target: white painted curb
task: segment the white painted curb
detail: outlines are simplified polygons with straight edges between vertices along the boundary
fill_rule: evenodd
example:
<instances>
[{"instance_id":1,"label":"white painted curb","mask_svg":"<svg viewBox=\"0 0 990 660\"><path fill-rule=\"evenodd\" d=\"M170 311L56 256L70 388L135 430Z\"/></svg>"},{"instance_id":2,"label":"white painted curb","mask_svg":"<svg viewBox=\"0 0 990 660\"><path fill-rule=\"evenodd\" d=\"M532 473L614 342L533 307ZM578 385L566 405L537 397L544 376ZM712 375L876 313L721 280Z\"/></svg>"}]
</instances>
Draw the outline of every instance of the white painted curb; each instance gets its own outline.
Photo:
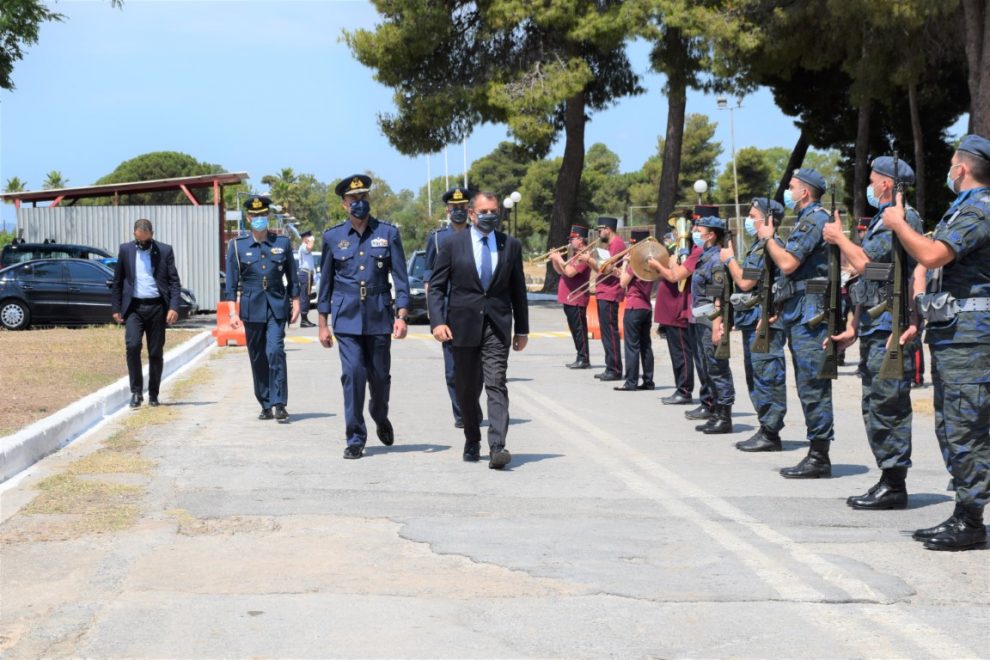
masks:
<instances>
[{"instance_id":1,"label":"white painted curb","mask_svg":"<svg viewBox=\"0 0 990 660\"><path fill-rule=\"evenodd\" d=\"M129 377L125 376L117 381L69 405L55 413L26 427L11 435L0 438L0 484L50 454L64 447L86 431L121 409L130 401ZM210 331L205 331L164 354L163 381L216 342ZM148 367L144 367L144 383L148 381Z\"/></svg>"}]
</instances>

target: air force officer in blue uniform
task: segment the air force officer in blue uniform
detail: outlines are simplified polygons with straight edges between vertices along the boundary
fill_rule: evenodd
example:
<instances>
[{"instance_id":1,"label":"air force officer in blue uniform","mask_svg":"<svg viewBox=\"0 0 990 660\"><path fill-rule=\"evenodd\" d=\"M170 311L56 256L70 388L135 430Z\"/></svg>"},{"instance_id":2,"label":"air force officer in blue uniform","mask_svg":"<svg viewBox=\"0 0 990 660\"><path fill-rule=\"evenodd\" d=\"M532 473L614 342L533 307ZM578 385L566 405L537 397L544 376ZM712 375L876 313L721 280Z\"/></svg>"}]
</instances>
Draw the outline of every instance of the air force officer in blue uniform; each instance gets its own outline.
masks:
<instances>
[{"instance_id":1,"label":"air force officer in blue uniform","mask_svg":"<svg viewBox=\"0 0 990 660\"><path fill-rule=\"evenodd\" d=\"M331 348L336 334L340 352L345 408L347 445L343 458L360 459L368 436L363 414L366 385L370 391L369 412L376 425L377 438L386 446L394 444L394 430L388 418L390 383L390 338L403 339L407 332L409 292L405 258L398 228L371 216L368 196L372 180L366 175L352 175L342 180L335 189L350 217L323 233L321 278L318 301L319 337L324 347ZM390 272L395 286L395 298L393 302L389 280Z\"/></svg>"},{"instance_id":2,"label":"air force officer in blue uniform","mask_svg":"<svg viewBox=\"0 0 990 660\"><path fill-rule=\"evenodd\" d=\"M231 325L235 329L244 325L254 384L255 395L262 408L259 419L266 420L274 418L281 422L287 422L287 373L284 343L286 321L293 324L299 316L299 283L290 238L268 232L271 199L263 196L252 196L245 201L245 208L250 220L251 233L229 241L226 262L226 290L224 298L228 303ZM242 289L240 301L240 316L236 313L235 302L239 283Z\"/></svg>"}]
</instances>

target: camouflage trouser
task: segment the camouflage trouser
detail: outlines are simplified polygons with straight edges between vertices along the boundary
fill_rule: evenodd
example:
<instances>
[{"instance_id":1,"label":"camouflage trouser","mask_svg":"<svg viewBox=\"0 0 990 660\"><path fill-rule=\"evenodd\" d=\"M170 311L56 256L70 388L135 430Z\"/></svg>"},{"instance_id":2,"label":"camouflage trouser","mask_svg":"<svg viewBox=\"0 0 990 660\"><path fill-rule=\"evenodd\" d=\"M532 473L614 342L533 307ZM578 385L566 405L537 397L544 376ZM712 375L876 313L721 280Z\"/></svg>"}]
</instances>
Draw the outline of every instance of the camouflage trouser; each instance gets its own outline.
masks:
<instances>
[{"instance_id":1,"label":"camouflage trouser","mask_svg":"<svg viewBox=\"0 0 990 660\"><path fill-rule=\"evenodd\" d=\"M730 406L734 404L735 394L733 379L728 359L716 359L715 354L716 347L712 340L712 328L701 324L696 324L700 346L703 351L709 379L713 392L713 404Z\"/></svg>"},{"instance_id":2,"label":"camouflage trouser","mask_svg":"<svg viewBox=\"0 0 990 660\"><path fill-rule=\"evenodd\" d=\"M990 383L965 383L945 382L944 376L952 377L955 367L980 360L976 353L990 350L990 346L970 344L966 346L931 346L934 394L935 430L946 465L954 480L957 501L971 505L985 506L990 500Z\"/></svg>"},{"instance_id":3,"label":"camouflage trouser","mask_svg":"<svg viewBox=\"0 0 990 660\"><path fill-rule=\"evenodd\" d=\"M771 327L769 341L769 353L752 353L751 346L756 334L756 327L742 328L744 352L744 360L748 369L752 374L752 385L750 391L750 397L761 426L773 432L779 432L783 427L787 408L786 392L785 336L783 331Z\"/></svg>"},{"instance_id":4,"label":"camouflage trouser","mask_svg":"<svg viewBox=\"0 0 990 660\"><path fill-rule=\"evenodd\" d=\"M861 364L865 365L862 378L862 411L867 437L879 468L911 468L912 435L911 430L912 421L911 393L913 342L902 350L904 375L900 380L885 379L878 376L885 353L887 340L890 335L888 331L877 331L860 338Z\"/></svg>"},{"instance_id":5,"label":"camouflage trouser","mask_svg":"<svg viewBox=\"0 0 990 660\"><path fill-rule=\"evenodd\" d=\"M801 404L807 430L807 440L812 441L833 441L834 437L832 394L831 380L818 378L825 354L822 348L827 332L827 324L823 323L814 329L805 324L795 324L784 329L791 353L793 369L795 373L796 387Z\"/></svg>"}]
</instances>

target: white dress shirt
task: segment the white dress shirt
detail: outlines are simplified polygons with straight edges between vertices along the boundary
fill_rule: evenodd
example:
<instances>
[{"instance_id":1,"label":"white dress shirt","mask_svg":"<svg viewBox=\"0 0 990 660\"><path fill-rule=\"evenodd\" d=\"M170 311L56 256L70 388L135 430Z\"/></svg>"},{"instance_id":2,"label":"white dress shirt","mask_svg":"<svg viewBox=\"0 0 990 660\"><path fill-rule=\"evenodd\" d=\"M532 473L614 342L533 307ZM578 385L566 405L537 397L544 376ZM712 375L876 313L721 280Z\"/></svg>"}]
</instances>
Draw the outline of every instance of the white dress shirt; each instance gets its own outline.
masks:
<instances>
[{"instance_id":1,"label":"white dress shirt","mask_svg":"<svg viewBox=\"0 0 990 660\"><path fill-rule=\"evenodd\" d=\"M489 247L491 253L492 271L493 277L497 266L498 260L498 254L494 231L485 236L476 226L472 225L470 229L474 258L479 279L481 278L482 238L485 238Z\"/></svg>"},{"instance_id":2,"label":"white dress shirt","mask_svg":"<svg viewBox=\"0 0 990 660\"><path fill-rule=\"evenodd\" d=\"M133 296L137 298L149 299L158 298L159 294L158 288L153 273L151 258L151 249L144 250L136 248L137 255L135 267L135 283Z\"/></svg>"}]
</instances>

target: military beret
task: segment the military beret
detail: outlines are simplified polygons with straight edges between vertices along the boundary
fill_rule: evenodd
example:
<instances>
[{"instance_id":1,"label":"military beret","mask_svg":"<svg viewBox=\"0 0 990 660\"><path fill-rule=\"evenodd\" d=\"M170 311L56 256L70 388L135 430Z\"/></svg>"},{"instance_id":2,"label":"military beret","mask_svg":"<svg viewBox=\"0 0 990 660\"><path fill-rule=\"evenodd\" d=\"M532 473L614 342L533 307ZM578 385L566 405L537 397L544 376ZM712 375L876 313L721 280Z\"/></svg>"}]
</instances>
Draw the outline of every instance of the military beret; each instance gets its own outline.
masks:
<instances>
[{"instance_id":1,"label":"military beret","mask_svg":"<svg viewBox=\"0 0 990 660\"><path fill-rule=\"evenodd\" d=\"M990 140L982 136L974 134L964 136L957 150L971 154L986 160L990 160Z\"/></svg>"},{"instance_id":2,"label":"military beret","mask_svg":"<svg viewBox=\"0 0 990 660\"><path fill-rule=\"evenodd\" d=\"M632 243L637 243L647 239L650 235L650 232L647 230L633 230L630 235L630 239Z\"/></svg>"},{"instance_id":3,"label":"military beret","mask_svg":"<svg viewBox=\"0 0 990 660\"><path fill-rule=\"evenodd\" d=\"M312 231L307 230L301 233L300 236L301 239L304 239L313 235Z\"/></svg>"},{"instance_id":4,"label":"military beret","mask_svg":"<svg viewBox=\"0 0 990 660\"><path fill-rule=\"evenodd\" d=\"M912 185L915 181L915 174L913 170L907 162L901 159L897 159L897 172L895 177L894 164L894 158L886 156L882 156L873 160L871 164L871 169L881 175L891 178L899 178L903 182L908 185Z\"/></svg>"},{"instance_id":5,"label":"military beret","mask_svg":"<svg viewBox=\"0 0 990 660\"><path fill-rule=\"evenodd\" d=\"M583 239L587 238L589 232L588 228L580 225L573 225L570 230L570 237L579 237Z\"/></svg>"},{"instance_id":6,"label":"military beret","mask_svg":"<svg viewBox=\"0 0 990 660\"><path fill-rule=\"evenodd\" d=\"M599 216L597 222L597 228L608 228L614 231L618 228L618 219L614 217L603 216Z\"/></svg>"},{"instance_id":7,"label":"military beret","mask_svg":"<svg viewBox=\"0 0 990 660\"><path fill-rule=\"evenodd\" d=\"M269 197L262 195L252 195L245 200L244 207L249 214L266 214L270 211L271 201Z\"/></svg>"},{"instance_id":8,"label":"military beret","mask_svg":"<svg viewBox=\"0 0 990 660\"><path fill-rule=\"evenodd\" d=\"M827 184L825 179L820 173L813 169L808 168L795 169L792 176L806 184L818 190L820 194L824 193L827 189Z\"/></svg>"},{"instance_id":9,"label":"military beret","mask_svg":"<svg viewBox=\"0 0 990 660\"><path fill-rule=\"evenodd\" d=\"M365 175L359 174L355 174L341 180L335 187L335 193L342 198L348 194L354 194L368 192L372 183L372 179Z\"/></svg>"},{"instance_id":10,"label":"military beret","mask_svg":"<svg viewBox=\"0 0 990 660\"><path fill-rule=\"evenodd\" d=\"M777 200L769 200L770 214L774 220L779 220L784 217L785 211L783 205L776 201ZM765 215L767 215L767 206L768 198L765 197L752 198L751 206L756 208Z\"/></svg>"},{"instance_id":11,"label":"military beret","mask_svg":"<svg viewBox=\"0 0 990 660\"><path fill-rule=\"evenodd\" d=\"M696 205L693 212L694 218L719 217L719 211L717 206L709 205Z\"/></svg>"},{"instance_id":12,"label":"military beret","mask_svg":"<svg viewBox=\"0 0 990 660\"><path fill-rule=\"evenodd\" d=\"M474 191L468 188L456 186L446 191L442 197L443 202L447 204L465 204L469 202L474 195Z\"/></svg>"}]
</instances>

